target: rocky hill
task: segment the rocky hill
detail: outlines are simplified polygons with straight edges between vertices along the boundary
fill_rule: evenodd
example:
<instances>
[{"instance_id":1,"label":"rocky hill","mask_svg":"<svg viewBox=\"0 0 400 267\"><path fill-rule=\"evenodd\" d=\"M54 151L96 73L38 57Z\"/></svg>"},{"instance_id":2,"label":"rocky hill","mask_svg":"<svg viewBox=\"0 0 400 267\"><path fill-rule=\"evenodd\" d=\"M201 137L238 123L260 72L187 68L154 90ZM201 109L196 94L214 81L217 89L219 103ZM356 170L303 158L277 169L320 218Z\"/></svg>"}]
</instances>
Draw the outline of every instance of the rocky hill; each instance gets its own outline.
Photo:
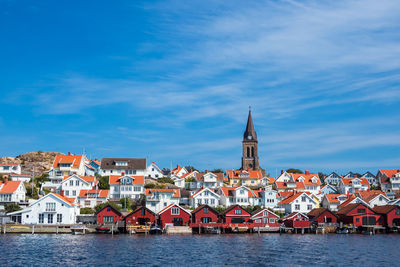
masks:
<instances>
[{"instance_id":1,"label":"rocky hill","mask_svg":"<svg viewBox=\"0 0 400 267\"><path fill-rule=\"evenodd\" d=\"M39 151L37 152L30 152L22 154L14 158L12 157L4 157L0 158L0 163L16 163L21 164L22 169L22 173L27 173L31 174L34 169L35 171L35 175L38 176L49 170L56 156L64 153L56 152L47 152Z\"/></svg>"}]
</instances>

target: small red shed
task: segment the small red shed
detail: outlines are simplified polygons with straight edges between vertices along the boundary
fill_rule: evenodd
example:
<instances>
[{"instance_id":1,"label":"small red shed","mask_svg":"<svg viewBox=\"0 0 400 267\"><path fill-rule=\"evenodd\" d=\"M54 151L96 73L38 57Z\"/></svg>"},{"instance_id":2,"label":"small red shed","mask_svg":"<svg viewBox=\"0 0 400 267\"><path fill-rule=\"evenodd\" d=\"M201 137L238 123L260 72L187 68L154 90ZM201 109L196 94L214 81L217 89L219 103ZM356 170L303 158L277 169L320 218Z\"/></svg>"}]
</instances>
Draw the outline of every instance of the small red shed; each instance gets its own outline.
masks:
<instances>
[{"instance_id":1,"label":"small red shed","mask_svg":"<svg viewBox=\"0 0 400 267\"><path fill-rule=\"evenodd\" d=\"M345 224L351 224L356 227L365 226L369 226L378 225L383 226L384 224L382 216L378 214L363 203L353 203L355 204L350 204L340 209L337 213L339 220Z\"/></svg>"},{"instance_id":2,"label":"small red shed","mask_svg":"<svg viewBox=\"0 0 400 267\"><path fill-rule=\"evenodd\" d=\"M264 208L256 211L252 214L251 218L256 225L256 226L265 227L279 227L280 225L279 221L280 217L268 208Z\"/></svg>"},{"instance_id":3,"label":"small red shed","mask_svg":"<svg viewBox=\"0 0 400 267\"><path fill-rule=\"evenodd\" d=\"M282 221L286 227L295 228L306 228L310 227L310 223L309 219L305 214L298 212L294 212L282 218Z\"/></svg>"},{"instance_id":4,"label":"small red shed","mask_svg":"<svg viewBox=\"0 0 400 267\"><path fill-rule=\"evenodd\" d=\"M381 215L383 219L383 222L384 226L391 228L395 226L400 226L400 207L396 205L385 205L383 206L375 206L373 209L376 213Z\"/></svg>"},{"instance_id":5,"label":"small red shed","mask_svg":"<svg viewBox=\"0 0 400 267\"><path fill-rule=\"evenodd\" d=\"M332 223L335 224L338 222L338 218L334 213L327 209L323 208L316 208L307 213L307 216L312 223L315 223L319 225Z\"/></svg>"},{"instance_id":6,"label":"small red shed","mask_svg":"<svg viewBox=\"0 0 400 267\"><path fill-rule=\"evenodd\" d=\"M224 213L222 215L222 219L224 223L231 223L235 224L242 223L248 223L251 218L251 214L246 210L239 205L234 205L225 210Z\"/></svg>"},{"instance_id":7,"label":"small red shed","mask_svg":"<svg viewBox=\"0 0 400 267\"><path fill-rule=\"evenodd\" d=\"M96 213L97 220L97 224L110 224L115 223L122 220L123 216L122 213L110 205L106 205L106 206Z\"/></svg>"},{"instance_id":8,"label":"small red shed","mask_svg":"<svg viewBox=\"0 0 400 267\"><path fill-rule=\"evenodd\" d=\"M192 211L192 223L215 223L219 222L219 215L218 211L207 205L201 205L196 208L196 209Z\"/></svg>"},{"instance_id":9,"label":"small red shed","mask_svg":"<svg viewBox=\"0 0 400 267\"><path fill-rule=\"evenodd\" d=\"M159 217L159 225L160 225L164 228L168 225L178 226L189 225L191 216L191 213L185 209L176 204L170 204L170 205L166 207L158 213Z\"/></svg>"},{"instance_id":10,"label":"small red shed","mask_svg":"<svg viewBox=\"0 0 400 267\"><path fill-rule=\"evenodd\" d=\"M156 214L146 207L140 206L130 213L124 218L125 222L125 225L145 225L152 224L155 222Z\"/></svg>"}]
</instances>

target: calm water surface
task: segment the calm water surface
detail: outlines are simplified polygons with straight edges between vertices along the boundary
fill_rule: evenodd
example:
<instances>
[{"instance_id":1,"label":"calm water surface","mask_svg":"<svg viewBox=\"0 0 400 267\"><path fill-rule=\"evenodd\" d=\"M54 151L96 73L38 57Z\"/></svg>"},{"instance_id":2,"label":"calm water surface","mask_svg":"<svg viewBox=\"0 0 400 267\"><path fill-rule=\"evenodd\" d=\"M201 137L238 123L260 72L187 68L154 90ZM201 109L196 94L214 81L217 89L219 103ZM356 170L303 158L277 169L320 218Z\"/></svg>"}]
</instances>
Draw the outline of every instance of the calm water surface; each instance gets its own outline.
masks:
<instances>
[{"instance_id":1,"label":"calm water surface","mask_svg":"<svg viewBox=\"0 0 400 267\"><path fill-rule=\"evenodd\" d=\"M347 266L399 266L400 258L400 235L377 235L373 236L353 235L294 235L264 234L260 236L255 234L249 235L184 235L168 236L118 235L113 237L109 235L87 235L83 236L63 235L0 235L0 266L94 266L115 266L136 265L157 266L164 265L181 266L218 265L241 266L247 265L254 266L299 266L310 265Z\"/></svg>"}]
</instances>

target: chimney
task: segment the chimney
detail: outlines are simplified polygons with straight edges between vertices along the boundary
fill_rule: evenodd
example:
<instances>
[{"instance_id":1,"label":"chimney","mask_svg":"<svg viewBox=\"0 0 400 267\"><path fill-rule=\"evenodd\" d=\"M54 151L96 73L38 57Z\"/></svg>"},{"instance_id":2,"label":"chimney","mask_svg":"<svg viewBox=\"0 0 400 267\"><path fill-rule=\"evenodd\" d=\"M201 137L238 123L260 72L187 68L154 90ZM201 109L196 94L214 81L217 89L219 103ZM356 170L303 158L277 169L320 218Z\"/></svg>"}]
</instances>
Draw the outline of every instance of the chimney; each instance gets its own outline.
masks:
<instances>
[{"instance_id":1,"label":"chimney","mask_svg":"<svg viewBox=\"0 0 400 267\"><path fill-rule=\"evenodd\" d=\"M178 163L177 168L180 168L180 165Z\"/></svg>"},{"instance_id":2,"label":"chimney","mask_svg":"<svg viewBox=\"0 0 400 267\"><path fill-rule=\"evenodd\" d=\"M64 190L60 190L60 195L63 196L64 196Z\"/></svg>"},{"instance_id":3,"label":"chimney","mask_svg":"<svg viewBox=\"0 0 400 267\"><path fill-rule=\"evenodd\" d=\"M125 174L125 172L121 172L121 176L124 176Z\"/></svg>"},{"instance_id":4,"label":"chimney","mask_svg":"<svg viewBox=\"0 0 400 267\"><path fill-rule=\"evenodd\" d=\"M5 185L8 181L8 175L5 175L4 178L4 183Z\"/></svg>"},{"instance_id":5,"label":"chimney","mask_svg":"<svg viewBox=\"0 0 400 267\"><path fill-rule=\"evenodd\" d=\"M155 164L154 160L152 163L153 164Z\"/></svg>"},{"instance_id":6,"label":"chimney","mask_svg":"<svg viewBox=\"0 0 400 267\"><path fill-rule=\"evenodd\" d=\"M281 169L281 176L284 172L283 169L282 171Z\"/></svg>"},{"instance_id":7,"label":"chimney","mask_svg":"<svg viewBox=\"0 0 400 267\"><path fill-rule=\"evenodd\" d=\"M309 170L306 170L305 173L307 175L309 175Z\"/></svg>"},{"instance_id":8,"label":"chimney","mask_svg":"<svg viewBox=\"0 0 400 267\"><path fill-rule=\"evenodd\" d=\"M357 178L357 175L355 173L354 178Z\"/></svg>"},{"instance_id":9,"label":"chimney","mask_svg":"<svg viewBox=\"0 0 400 267\"><path fill-rule=\"evenodd\" d=\"M68 155L71 155L71 152L68 152Z\"/></svg>"}]
</instances>

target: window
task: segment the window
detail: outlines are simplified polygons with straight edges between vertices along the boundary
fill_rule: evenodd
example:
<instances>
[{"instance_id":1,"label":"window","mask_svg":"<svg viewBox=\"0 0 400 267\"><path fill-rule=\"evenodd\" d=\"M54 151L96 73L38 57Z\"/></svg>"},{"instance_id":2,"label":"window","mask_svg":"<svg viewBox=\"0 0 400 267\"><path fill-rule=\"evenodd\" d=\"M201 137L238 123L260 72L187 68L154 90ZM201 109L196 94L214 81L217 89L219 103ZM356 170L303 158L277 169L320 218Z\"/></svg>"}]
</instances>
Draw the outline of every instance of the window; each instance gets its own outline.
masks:
<instances>
[{"instance_id":1,"label":"window","mask_svg":"<svg viewBox=\"0 0 400 267\"><path fill-rule=\"evenodd\" d=\"M200 199L198 199L198 204L201 205L202 204L202 200Z\"/></svg>"},{"instance_id":2,"label":"window","mask_svg":"<svg viewBox=\"0 0 400 267\"><path fill-rule=\"evenodd\" d=\"M141 187L137 186L135 186L134 189L135 192L141 192Z\"/></svg>"},{"instance_id":3,"label":"window","mask_svg":"<svg viewBox=\"0 0 400 267\"><path fill-rule=\"evenodd\" d=\"M179 215L180 213L180 209L176 207L175 207L171 209L171 215Z\"/></svg>"},{"instance_id":4,"label":"window","mask_svg":"<svg viewBox=\"0 0 400 267\"><path fill-rule=\"evenodd\" d=\"M307 209L310 210L312 210L312 205L307 205Z\"/></svg>"},{"instance_id":5,"label":"window","mask_svg":"<svg viewBox=\"0 0 400 267\"><path fill-rule=\"evenodd\" d=\"M268 216L268 211L264 211L263 214L264 216Z\"/></svg>"},{"instance_id":6,"label":"window","mask_svg":"<svg viewBox=\"0 0 400 267\"><path fill-rule=\"evenodd\" d=\"M363 208L359 209L356 211L359 213L364 213L367 211Z\"/></svg>"},{"instance_id":7,"label":"window","mask_svg":"<svg viewBox=\"0 0 400 267\"><path fill-rule=\"evenodd\" d=\"M78 186L79 186L79 180L76 180L75 185Z\"/></svg>"},{"instance_id":8,"label":"window","mask_svg":"<svg viewBox=\"0 0 400 267\"><path fill-rule=\"evenodd\" d=\"M269 218L269 223L275 223L275 218Z\"/></svg>"},{"instance_id":9,"label":"window","mask_svg":"<svg viewBox=\"0 0 400 267\"><path fill-rule=\"evenodd\" d=\"M90 200L85 200L84 204L85 202L85 206L90 206Z\"/></svg>"},{"instance_id":10,"label":"window","mask_svg":"<svg viewBox=\"0 0 400 267\"><path fill-rule=\"evenodd\" d=\"M205 199L204 202L205 204L209 204L209 199Z\"/></svg>"},{"instance_id":11,"label":"window","mask_svg":"<svg viewBox=\"0 0 400 267\"><path fill-rule=\"evenodd\" d=\"M56 203L46 203L46 211L55 211L56 207Z\"/></svg>"},{"instance_id":12,"label":"window","mask_svg":"<svg viewBox=\"0 0 400 267\"><path fill-rule=\"evenodd\" d=\"M356 218L356 222L359 222L359 218Z\"/></svg>"},{"instance_id":13,"label":"window","mask_svg":"<svg viewBox=\"0 0 400 267\"><path fill-rule=\"evenodd\" d=\"M129 164L127 163L128 162L118 161L114 164L117 166L126 166Z\"/></svg>"},{"instance_id":14,"label":"window","mask_svg":"<svg viewBox=\"0 0 400 267\"><path fill-rule=\"evenodd\" d=\"M244 195L242 194L244 194L244 190L240 190L240 194Z\"/></svg>"},{"instance_id":15,"label":"window","mask_svg":"<svg viewBox=\"0 0 400 267\"><path fill-rule=\"evenodd\" d=\"M76 190L73 190L72 192L72 196L76 196Z\"/></svg>"},{"instance_id":16,"label":"window","mask_svg":"<svg viewBox=\"0 0 400 267\"><path fill-rule=\"evenodd\" d=\"M208 190L207 192L206 190L204 193L205 196L208 196L209 194Z\"/></svg>"},{"instance_id":17,"label":"window","mask_svg":"<svg viewBox=\"0 0 400 267\"><path fill-rule=\"evenodd\" d=\"M202 223L209 223L213 220L209 217L202 217L201 220Z\"/></svg>"},{"instance_id":18,"label":"window","mask_svg":"<svg viewBox=\"0 0 400 267\"><path fill-rule=\"evenodd\" d=\"M69 185L72 186L73 186L73 180L70 180Z\"/></svg>"},{"instance_id":19,"label":"window","mask_svg":"<svg viewBox=\"0 0 400 267\"><path fill-rule=\"evenodd\" d=\"M48 219L47 217L48 221L48 224L52 224L53 222L53 215L55 214L48 214Z\"/></svg>"},{"instance_id":20,"label":"window","mask_svg":"<svg viewBox=\"0 0 400 267\"><path fill-rule=\"evenodd\" d=\"M65 192L66 197L67 196L69 196L69 191L67 189Z\"/></svg>"},{"instance_id":21,"label":"window","mask_svg":"<svg viewBox=\"0 0 400 267\"><path fill-rule=\"evenodd\" d=\"M396 209L395 212L396 215L400 215L400 210L398 209Z\"/></svg>"},{"instance_id":22,"label":"window","mask_svg":"<svg viewBox=\"0 0 400 267\"><path fill-rule=\"evenodd\" d=\"M143 207L141 210L141 216L145 216L145 209Z\"/></svg>"},{"instance_id":23,"label":"window","mask_svg":"<svg viewBox=\"0 0 400 267\"><path fill-rule=\"evenodd\" d=\"M107 208L108 213L111 209L110 207L107 207Z\"/></svg>"},{"instance_id":24,"label":"window","mask_svg":"<svg viewBox=\"0 0 400 267\"><path fill-rule=\"evenodd\" d=\"M113 221L113 216L104 216L103 218L103 222L106 223L113 223L114 219Z\"/></svg>"},{"instance_id":25,"label":"window","mask_svg":"<svg viewBox=\"0 0 400 267\"><path fill-rule=\"evenodd\" d=\"M154 171L154 168L152 168L152 171Z\"/></svg>"},{"instance_id":26,"label":"window","mask_svg":"<svg viewBox=\"0 0 400 267\"><path fill-rule=\"evenodd\" d=\"M205 209L204 207L204 213L208 213L209 211L210 210L206 207Z\"/></svg>"},{"instance_id":27,"label":"window","mask_svg":"<svg viewBox=\"0 0 400 267\"><path fill-rule=\"evenodd\" d=\"M211 199L211 204L215 204L215 199Z\"/></svg>"},{"instance_id":28,"label":"window","mask_svg":"<svg viewBox=\"0 0 400 267\"><path fill-rule=\"evenodd\" d=\"M151 206L154 207L155 207L156 203L152 202L151 201Z\"/></svg>"},{"instance_id":29,"label":"window","mask_svg":"<svg viewBox=\"0 0 400 267\"><path fill-rule=\"evenodd\" d=\"M62 214L57 214L57 223L62 223Z\"/></svg>"},{"instance_id":30,"label":"window","mask_svg":"<svg viewBox=\"0 0 400 267\"><path fill-rule=\"evenodd\" d=\"M40 224L44 223L44 214L39 214L39 222Z\"/></svg>"},{"instance_id":31,"label":"window","mask_svg":"<svg viewBox=\"0 0 400 267\"><path fill-rule=\"evenodd\" d=\"M306 202L306 197L304 196L302 196L302 202Z\"/></svg>"},{"instance_id":32,"label":"window","mask_svg":"<svg viewBox=\"0 0 400 267\"><path fill-rule=\"evenodd\" d=\"M236 209L235 211L235 215L240 215L241 214L241 210L240 209Z\"/></svg>"},{"instance_id":33,"label":"window","mask_svg":"<svg viewBox=\"0 0 400 267\"><path fill-rule=\"evenodd\" d=\"M300 210L300 205L298 204L295 205L295 210Z\"/></svg>"}]
</instances>

